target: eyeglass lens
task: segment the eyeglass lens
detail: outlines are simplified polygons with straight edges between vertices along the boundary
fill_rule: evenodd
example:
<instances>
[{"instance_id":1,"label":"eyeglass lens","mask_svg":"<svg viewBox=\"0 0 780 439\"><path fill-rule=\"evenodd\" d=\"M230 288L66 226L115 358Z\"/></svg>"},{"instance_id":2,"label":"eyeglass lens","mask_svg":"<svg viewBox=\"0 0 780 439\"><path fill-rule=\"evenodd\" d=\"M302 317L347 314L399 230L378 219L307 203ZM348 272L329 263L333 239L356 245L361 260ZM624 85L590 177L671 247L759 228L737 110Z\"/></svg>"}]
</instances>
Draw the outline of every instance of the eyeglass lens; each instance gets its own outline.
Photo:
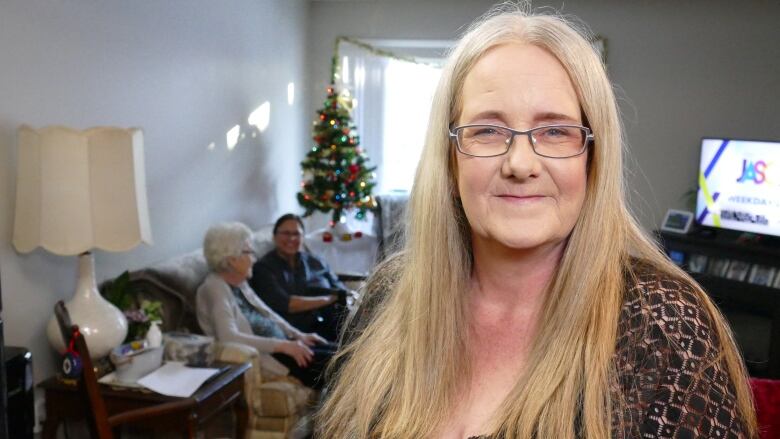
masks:
<instances>
[{"instance_id":1,"label":"eyeglass lens","mask_svg":"<svg viewBox=\"0 0 780 439\"><path fill-rule=\"evenodd\" d=\"M546 126L535 128L529 131L532 141L533 148L536 153L543 156L557 158L564 158L578 155L584 150L587 140L587 129L579 126ZM500 155L507 152L514 137L523 134L513 134L513 131L503 127L484 125L463 126L455 129L456 138L460 151L466 154L483 157Z\"/></svg>"}]
</instances>

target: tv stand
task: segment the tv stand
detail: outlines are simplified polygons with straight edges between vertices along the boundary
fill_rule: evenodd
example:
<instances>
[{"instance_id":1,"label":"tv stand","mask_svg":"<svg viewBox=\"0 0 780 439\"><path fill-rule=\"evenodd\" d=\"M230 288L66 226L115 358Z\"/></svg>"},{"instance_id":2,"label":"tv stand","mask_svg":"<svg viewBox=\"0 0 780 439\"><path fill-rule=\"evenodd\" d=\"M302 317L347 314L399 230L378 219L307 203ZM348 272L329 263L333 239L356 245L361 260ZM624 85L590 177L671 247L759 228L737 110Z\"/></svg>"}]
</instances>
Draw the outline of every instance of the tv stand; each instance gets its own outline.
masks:
<instances>
[{"instance_id":1,"label":"tv stand","mask_svg":"<svg viewBox=\"0 0 780 439\"><path fill-rule=\"evenodd\" d=\"M762 236L758 239L747 241L740 239L740 234L704 229L687 235L661 231L657 233L660 243L668 254L672 253L684 269L704 288L728 319L745 358L750 374L757 377L780 378L780 288L749 282L750 271L754 265L774 267L780 272L780 247L775 240ZM729 260L725 270L718 270L720 261ZM739 276L745 266L750 266L743 278ZM706 266L702 269L701 260L707 260ZM730 272L729 267L736 267Z\"/></svg>"}]
</instances>

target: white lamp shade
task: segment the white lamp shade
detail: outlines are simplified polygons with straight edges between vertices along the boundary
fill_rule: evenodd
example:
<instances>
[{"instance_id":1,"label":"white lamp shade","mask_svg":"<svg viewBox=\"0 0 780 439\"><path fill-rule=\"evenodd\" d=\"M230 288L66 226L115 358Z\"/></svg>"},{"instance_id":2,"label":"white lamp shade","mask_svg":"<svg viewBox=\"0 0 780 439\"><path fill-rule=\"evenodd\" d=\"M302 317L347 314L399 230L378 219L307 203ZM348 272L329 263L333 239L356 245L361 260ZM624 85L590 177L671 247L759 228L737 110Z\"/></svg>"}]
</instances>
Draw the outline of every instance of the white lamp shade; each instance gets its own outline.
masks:
<instances>
[{"instance_id":1,"label":"white lamp shade","mask_svg":"<svg viewBox=\"0 0 780 439\"><path fill-rule=\"evenodd\" d=\"M13 244L19 252L28 252L39 246L58 255L75 255L97 248L109 251L127 251L142 242L152 244L152 238L146 196L143 151L143 135L140 129L101 127L80 131L58 126L35 129L22 124L18 132L18 158L15 218Z\"/></svg>"}]
</instances>

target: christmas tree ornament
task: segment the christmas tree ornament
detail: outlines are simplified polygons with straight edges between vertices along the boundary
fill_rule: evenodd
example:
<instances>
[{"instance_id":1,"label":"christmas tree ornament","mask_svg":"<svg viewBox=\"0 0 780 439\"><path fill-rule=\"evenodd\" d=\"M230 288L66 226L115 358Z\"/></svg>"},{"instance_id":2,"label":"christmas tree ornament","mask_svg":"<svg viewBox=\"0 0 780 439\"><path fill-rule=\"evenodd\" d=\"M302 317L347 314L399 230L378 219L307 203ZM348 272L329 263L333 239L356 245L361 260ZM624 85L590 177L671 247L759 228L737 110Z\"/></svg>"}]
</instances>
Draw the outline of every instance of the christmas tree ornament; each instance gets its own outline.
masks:
<instances>
[{"instance_id":1,"label":"christmas tree ornament","mask_svg":"<svg viewBox=\"0 0 780 439\"><path fill-rule=\"evenodd\" d=\"M350 105L355 102L348 93L337 93L335 87L330 86L322 108L317 112L318 118L313 125L312 138L316 143L301 162L303 180L300 191L297 195L299 204L305 208L305 216L318 211L332 214L333 225L341 219L346 212L354 212L356 218L363 219L366 211L376 207L365 201L370 196L375 185L375 167L369 167L369 158L359 146L359 138L356 134L349 112Z\"/></svg>"},{"instance_id":2,"label":"christmas tree ornament","mask_svg":"<svg viewBox=\"0 0 780 439\"><path fill-rule=\"evenodd\" d=\"M333 236L331 233L326 231L326 232L323 233L322 238L324 242L328 243L333 241Z\"/></svg>"},{"instance_id":3,"label":"christmas tree ornament","mask_svg":"<svg viewBox=\"0 0 780 439\"><path fill-rule=\"evenodd\" d=\"M347 89L344 89L339 95L337 99L337 103L343 108L349 112L351 112L353 109L355 101L352 97L350 93Z\"/></svg>"},{"instance_id":4,"label":"christmas tree ornament","mask_svg":"<svg viewBox=\"0 0 780 439\"><path fill-rule=\"evenodd\" d=\"M363 234L361 231L357 231L354 233L354 237L357 239L358 239L362 238Z\"/></svg>"}]
</instances>

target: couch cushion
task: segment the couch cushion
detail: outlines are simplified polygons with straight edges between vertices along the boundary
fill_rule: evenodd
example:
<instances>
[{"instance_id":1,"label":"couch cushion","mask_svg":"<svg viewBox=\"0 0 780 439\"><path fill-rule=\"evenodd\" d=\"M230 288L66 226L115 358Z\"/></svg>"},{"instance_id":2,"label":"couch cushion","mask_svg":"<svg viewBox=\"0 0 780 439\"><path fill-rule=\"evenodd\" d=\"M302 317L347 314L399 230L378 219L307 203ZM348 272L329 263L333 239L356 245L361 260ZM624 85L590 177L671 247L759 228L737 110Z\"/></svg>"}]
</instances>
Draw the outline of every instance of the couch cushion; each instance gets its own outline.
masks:
<instances>
[{"instance_id":1,"label":"couch cushion","mask_svg":"<svg viewBox=\"0 0 780 439\"><path fill-rule=\"evenodd\" d=\"M304 410L311 396L311 390L298 384L281 379L278 381L265 382L258 388L252 390L257 393L259 397L253 398L256 412L263 413L263 416L274 417L285 417L300 413Z\"/></svg>"},{"instance_id":2,"label":"couch cushion","mask_svg":"<svg viewBox=\"0 0 780 439\"><path fill-rule=\"evenodd\" d=\"M196 291L207 275L209 271L205 258L201 250L196 250L185 254L162 262L154 265L147 269L150 272L155 273L160 280L170 287L180 292L188 302L194 305Z\"/></svg>"},{"instance_id":3,"label":"couch cushion","mask_svg":"<svg viewBox=\"0 0 780 439\"><path fill-rule=\"evenodd\" d=\"M136 303L146 300L154 300L162 302L163 308L163 323L160 328L164 331L182 331L198 333L202 333L197 321L195 306L197 289L210 271L201 248L154 264L149 267L130 273L130 287L135 297ZM261 228L253 233L253 243L256 251L260 257L273 248L272 233L272 224ZM104 290L109 281L100 288Z\"/></svg>"},{"instance_id":4,"label":"couch cushion","mask_svg":"<svg viewBox=\"0 0 780 439\"><path fill-rule=\"evenodd\" d=\"M273 237L273 225L269 225L263 227L259 229L253 233L253 240L255 251L260 258L274 248Z\"/></svg>"}]
</instances>

